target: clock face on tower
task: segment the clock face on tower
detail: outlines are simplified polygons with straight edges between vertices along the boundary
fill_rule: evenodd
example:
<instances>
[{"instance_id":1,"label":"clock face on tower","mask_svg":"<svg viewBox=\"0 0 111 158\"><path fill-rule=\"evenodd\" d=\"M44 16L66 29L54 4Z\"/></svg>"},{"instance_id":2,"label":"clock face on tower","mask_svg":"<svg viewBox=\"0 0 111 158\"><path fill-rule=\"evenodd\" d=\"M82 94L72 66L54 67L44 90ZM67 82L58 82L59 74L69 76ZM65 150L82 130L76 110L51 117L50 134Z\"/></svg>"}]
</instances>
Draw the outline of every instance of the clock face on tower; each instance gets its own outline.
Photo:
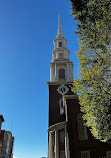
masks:
<instances>
[{"instance_id":1,"label":"clock face on tower","mask_svg":"<svg viewBox=\"0 0 111 158\"><path fill-rule=\"evenodd\" d=\"M57 90L59 94L63 95L68 94L66 93L70 90L64 85L60 85L62 86L59 86Z\"/></svg>"}]
</instances>

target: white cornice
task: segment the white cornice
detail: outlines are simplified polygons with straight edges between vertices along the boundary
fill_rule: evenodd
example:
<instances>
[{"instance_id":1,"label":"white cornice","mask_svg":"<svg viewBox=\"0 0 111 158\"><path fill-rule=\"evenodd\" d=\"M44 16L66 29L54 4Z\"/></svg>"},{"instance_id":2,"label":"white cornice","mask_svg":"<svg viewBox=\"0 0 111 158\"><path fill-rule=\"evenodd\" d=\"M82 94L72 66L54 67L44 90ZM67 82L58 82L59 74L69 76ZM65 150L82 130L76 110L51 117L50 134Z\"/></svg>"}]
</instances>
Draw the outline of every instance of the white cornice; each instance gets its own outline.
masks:
<instances>
[{"instance_id":1,"label":"white cornice","mask_svg":"<svg viewBox=\"0 0 111 158\"><path fill-rule=\"evenodd\" d=\"M49 86L52 85L63 85L61 84L66 85L73 84L73 80L72 82L64 81L49 81L47 82L48 88L49 90Z\"/></svg>"}]
</instances>

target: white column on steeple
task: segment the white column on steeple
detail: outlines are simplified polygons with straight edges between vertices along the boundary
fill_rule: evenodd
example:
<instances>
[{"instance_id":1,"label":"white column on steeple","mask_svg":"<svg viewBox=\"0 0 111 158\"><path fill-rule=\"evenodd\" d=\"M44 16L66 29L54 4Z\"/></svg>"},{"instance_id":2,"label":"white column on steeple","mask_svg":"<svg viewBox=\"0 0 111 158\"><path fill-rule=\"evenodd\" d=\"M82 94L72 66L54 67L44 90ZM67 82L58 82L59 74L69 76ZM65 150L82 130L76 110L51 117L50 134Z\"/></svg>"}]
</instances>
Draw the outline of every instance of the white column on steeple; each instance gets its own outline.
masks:
<instances>
[{"instance_id":1,"label":"white column on steeple","mask_svg":"<svg viewBox=\"0 0 111 158\"><path fill-rule=\"evenodd\" d=\"M55 79L56 77L57 71L56 66L56 62L55 64Z\"/></svg>"},{"instance_id":2,"label":"white column on steeple","mask_svg":"<svg viewBox=\"0 0 111 158\"><path fill-rule=\"evenodd\" d=\"M61 34L62 36L62 30L60 18L60 14L58 12L58 35Z\"/></svg>"}]
</instances>

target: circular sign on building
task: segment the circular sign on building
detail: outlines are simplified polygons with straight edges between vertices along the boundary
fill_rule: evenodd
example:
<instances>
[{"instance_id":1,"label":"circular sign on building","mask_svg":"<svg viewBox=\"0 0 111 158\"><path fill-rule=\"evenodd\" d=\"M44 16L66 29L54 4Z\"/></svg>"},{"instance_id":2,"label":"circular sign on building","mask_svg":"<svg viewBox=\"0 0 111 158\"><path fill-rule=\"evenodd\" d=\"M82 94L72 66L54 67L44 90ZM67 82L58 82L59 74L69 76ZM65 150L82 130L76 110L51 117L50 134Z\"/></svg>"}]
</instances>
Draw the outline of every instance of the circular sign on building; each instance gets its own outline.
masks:
<instances>
[{"instance_id":1,"label":"circular sign on building","mask_svg":"<svg viewBox=\"0 0 111 158\"><path fill-rule=\"evenodd\" d=\"M60 85L62 86L59 86L57 90L59 94L64 95L70 90L64 85Z\"/></svg>"}]
</instances>

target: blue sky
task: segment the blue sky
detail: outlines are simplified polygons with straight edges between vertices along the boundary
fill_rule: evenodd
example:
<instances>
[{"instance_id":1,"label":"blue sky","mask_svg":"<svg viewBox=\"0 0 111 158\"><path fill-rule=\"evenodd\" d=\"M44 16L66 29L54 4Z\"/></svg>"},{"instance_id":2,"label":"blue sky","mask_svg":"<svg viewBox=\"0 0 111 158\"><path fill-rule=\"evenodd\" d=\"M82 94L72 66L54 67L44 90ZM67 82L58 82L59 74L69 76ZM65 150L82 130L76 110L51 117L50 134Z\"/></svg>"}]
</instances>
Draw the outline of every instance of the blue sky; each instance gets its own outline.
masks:
<instances>
[{"instance_id":1,"label":"blue sky","mask_svg":"<svg viewBox=\"0 0 111 158\"><path fill-rule=\"evenodd\" d=\"M68 41L68 48L70 51L70 58L74 63L74 77L76 77L78 62L76 58L76 51L78 48L78 37L74 33L76 26L72 16L69 15L71 14L70 7L71 9L70 1L64 0L45 0L41 1L37 0L0 0L0 113L4 114L5 121L3 124L2 128L6 130L12 130L13 136L15 137L14 148L14 155L18 158L40 158L43 156L47 156L47 152L48 148L47 143L48 113L48 92L47 81L49 81L50 77L49 65L52 58L53 43L53 39L56 37L57 33L58 17L56 12L61 12L61 20L63 31L65 37Z\"/></svg>"}]
</instances>

